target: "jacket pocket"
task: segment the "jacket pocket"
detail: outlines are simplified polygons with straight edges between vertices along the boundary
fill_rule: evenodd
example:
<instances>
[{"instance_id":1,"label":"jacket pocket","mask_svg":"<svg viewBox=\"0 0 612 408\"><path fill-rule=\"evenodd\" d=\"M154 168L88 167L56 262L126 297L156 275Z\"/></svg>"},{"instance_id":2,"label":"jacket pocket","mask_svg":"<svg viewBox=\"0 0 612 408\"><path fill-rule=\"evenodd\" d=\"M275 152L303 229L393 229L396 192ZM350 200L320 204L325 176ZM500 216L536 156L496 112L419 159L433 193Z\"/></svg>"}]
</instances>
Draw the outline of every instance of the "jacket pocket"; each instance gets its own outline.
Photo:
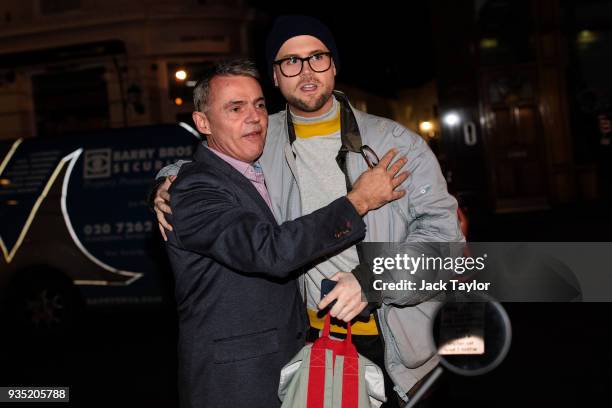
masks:
<instances>
[{"instance_id":1,"label":"jacket pocket","mask_svg":"<svg viewBox=\"0 0 612 408\"><path fill-rule=\"evenodd\" d=\"M278 329L269 329L259 332L213 340L214 350L214 362L217 364L230 363L254 358L269 354L275 353L279 351Z\"/></svg>"}]
</instances>

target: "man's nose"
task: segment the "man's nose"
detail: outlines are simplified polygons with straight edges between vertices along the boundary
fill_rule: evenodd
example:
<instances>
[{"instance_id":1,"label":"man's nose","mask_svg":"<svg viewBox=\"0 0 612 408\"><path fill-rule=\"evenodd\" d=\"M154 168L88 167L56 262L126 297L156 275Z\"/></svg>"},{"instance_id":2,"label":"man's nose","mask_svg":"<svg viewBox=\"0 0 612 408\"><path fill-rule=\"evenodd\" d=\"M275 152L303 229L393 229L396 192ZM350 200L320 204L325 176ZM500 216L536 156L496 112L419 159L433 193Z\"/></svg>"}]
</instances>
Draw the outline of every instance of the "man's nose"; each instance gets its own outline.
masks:
<instances>
[{"instance_id":1,"label":"man's nose","mask_svg":"<svg viewBox=\"0 0 612 408\"><path fill-rule=\"evenodd\" d=\"M301 74L308 73L312 73L314 72L311 67L310 64L309 60L303 60L302 63L302 70Z\"/></svg>"},{"instance_id":2,"label":"man's nose","mask_svg":"<svg viewBox=\"0 0 612 408\"><path fill-rule=\"evenodd\" d=\"M247 121L251 123L256 123L260 122L261 118L257 109L255 106L250 106L247 113Z\"/></svg>"}]
</instances>

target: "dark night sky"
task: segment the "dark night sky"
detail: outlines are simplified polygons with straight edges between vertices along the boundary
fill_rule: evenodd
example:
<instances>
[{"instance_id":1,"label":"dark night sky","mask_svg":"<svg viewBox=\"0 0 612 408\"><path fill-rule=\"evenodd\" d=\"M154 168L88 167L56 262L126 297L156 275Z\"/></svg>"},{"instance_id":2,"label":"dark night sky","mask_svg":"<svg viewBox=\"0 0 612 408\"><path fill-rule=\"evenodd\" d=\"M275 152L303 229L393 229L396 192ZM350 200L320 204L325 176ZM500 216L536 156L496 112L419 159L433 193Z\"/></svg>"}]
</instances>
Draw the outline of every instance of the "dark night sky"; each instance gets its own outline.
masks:
<instances>
[{"instance_id":1,"label":"dark night sky","mask_svg":"<svg viewBox=\"0 0 612 408\"><path fill-rule=\"evenodd\" d=\"M422 85L434 77L433 57L429 7L427 2L374 2L337 2L332 0L299 2L295 6L288 2L276 4L260 0L249 0L248 4L258 11L258 22L255 27L253 46L258 65L263 69L263 60L265 37L275 17L284 14L302 14L316 17L329 26L335 37L339 50L342 67L337 80L360 88L379 95L393 96L397 89Z\"/></svg>"}]
</instances>

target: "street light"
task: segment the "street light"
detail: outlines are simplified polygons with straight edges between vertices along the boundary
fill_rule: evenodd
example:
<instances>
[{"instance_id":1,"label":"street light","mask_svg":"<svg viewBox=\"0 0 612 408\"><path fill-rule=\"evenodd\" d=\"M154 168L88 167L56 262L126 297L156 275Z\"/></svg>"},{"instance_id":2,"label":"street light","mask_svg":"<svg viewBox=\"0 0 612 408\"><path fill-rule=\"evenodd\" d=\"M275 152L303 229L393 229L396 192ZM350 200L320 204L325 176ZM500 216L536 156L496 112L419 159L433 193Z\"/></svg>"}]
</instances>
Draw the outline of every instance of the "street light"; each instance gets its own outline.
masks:
<instances>
[{"instance_id":1,"label":"street light","mask_svg":"<svg viewBox=\"0 0 612 408\"><path fill-rule=\"evenodd\" d=\"M451 127L455 126L456 125L460 122L460 118L458 114L453 112L446 114L443 119L443 122L447 125Z\"/></svg>"},{"instance_id":2,"label":"street light","mask_svg":"<svg viewBox=\"0 0 612 408\"><path fill-rule=\"evenodd\" d=\"M419 124L419 126L420 130L424 133L427 133L433 130L433 124L429 121L424 121Z\"/></svg>"},{"instance_id":3,"label":"street light","mask_svg":"<svg viewBox=\"0 0 612 408\"><path fill-rule=\"evenodd\" d=\"M181 69L180 69L176 71L175 74L176 79L182 81L186 79L187 77L187 73L185 70Z\"/></svg>"}]
</instances>

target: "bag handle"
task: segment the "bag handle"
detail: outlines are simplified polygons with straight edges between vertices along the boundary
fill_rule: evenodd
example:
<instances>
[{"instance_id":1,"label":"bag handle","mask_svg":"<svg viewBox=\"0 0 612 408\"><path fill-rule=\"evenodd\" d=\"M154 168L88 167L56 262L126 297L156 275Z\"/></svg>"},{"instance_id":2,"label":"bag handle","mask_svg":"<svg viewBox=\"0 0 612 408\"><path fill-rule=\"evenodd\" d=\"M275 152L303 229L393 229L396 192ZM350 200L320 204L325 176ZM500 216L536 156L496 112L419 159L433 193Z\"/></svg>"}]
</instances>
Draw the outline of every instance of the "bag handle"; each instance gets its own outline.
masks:
<instances>
[{"instance_id":1,"label":"bag handle","mask_svg":"<svg viewBox=\"0 0 612 408\"><path fill-rule=\"evenodd\" d=\"M326 315L324 323L322 335L321 337L329 337L330 334L331 318L329 311ZM347 344L352 344L352 340L351 323L347 321L347 334L346 339L342 341Z\"/></svg>"}]
</instances>

